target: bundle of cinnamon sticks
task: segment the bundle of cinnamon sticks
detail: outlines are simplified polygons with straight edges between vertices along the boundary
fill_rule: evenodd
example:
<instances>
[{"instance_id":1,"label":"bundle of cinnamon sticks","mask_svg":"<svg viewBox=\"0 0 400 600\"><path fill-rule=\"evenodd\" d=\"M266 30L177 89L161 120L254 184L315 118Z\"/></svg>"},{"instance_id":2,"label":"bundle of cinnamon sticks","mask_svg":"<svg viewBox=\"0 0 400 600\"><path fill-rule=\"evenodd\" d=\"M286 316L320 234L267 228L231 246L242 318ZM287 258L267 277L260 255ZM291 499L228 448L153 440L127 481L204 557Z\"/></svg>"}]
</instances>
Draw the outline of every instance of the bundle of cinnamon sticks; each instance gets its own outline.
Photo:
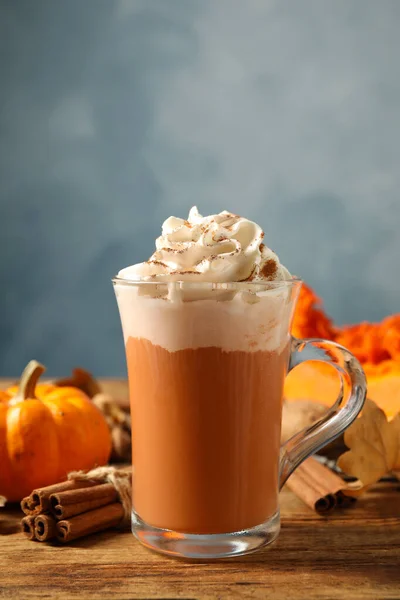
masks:
<instances>
[{"instance_id":1,"label":"bundle of cinnamon sticks","mask_svg":"<svg viewBox=\"0 0 400 600\"><path fill-rule=\"evenodd\" d=\"M352 505L357 500L354 496L354 486L346 482L336 473L326 466L322 464L314 457L310 457L303 462L293 473L289 478L286 485L301 499L311 508L321 515L327 515L337 509L343 509Z\"/></svg>"},{"instance_id":2,"label":"bundle of cinnamon sticks","mask_svg":"<svg viewBox=\"0 0 400 600\"><path fill-rule=\"evenodd\" d=\"M22 520L22 530L28 539L44 542L54 540L64 543L113 527L120 525L125 515L125 510L120 501L117 490L112 483L101 483L94 481L69 480L61 483L34 490L30 495L22 500L21 507L26 516Z\"/></svg>"}]
</instances>

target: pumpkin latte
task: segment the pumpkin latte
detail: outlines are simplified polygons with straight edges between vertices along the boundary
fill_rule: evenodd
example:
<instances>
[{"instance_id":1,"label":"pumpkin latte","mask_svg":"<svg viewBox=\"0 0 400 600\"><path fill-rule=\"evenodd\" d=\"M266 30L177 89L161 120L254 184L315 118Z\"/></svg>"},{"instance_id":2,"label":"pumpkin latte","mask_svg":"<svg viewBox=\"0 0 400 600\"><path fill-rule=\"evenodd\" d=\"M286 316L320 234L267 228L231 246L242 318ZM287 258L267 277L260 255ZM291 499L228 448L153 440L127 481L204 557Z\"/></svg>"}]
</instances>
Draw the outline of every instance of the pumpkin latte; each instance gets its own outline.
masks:
<instances>
[{"instance_id":1,"label":"pumpkin latte","mask_svg":"<svg viewBox=\"0 0 400 600\"><path fill-rule=\"evenodd\" d=\"M171 217L164 223L161 237L156 240L156 252L148 261L122 270L114 281L125 340L131 400L134 477L133 488L133 509L138 518L149 526L190 534L213 534L235 532L257 526L272 518L278 511L278 480L282 391L288 364L290 339L289 332L293 302L291 287L285 284L291 277L276 255L265 245L261 228L247 219L225 212L204 218L193 208L187 220Z\"/></svg>"}]
</instances>

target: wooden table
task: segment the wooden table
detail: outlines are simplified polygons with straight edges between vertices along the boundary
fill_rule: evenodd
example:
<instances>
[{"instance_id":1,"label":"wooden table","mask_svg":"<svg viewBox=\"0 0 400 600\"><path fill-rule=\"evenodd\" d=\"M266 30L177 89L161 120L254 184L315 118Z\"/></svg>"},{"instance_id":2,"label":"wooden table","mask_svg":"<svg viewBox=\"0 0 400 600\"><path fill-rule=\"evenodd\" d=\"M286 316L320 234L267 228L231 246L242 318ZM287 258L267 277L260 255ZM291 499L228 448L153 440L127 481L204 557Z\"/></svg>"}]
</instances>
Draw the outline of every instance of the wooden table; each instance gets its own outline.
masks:
<instances>
[{"instance_id":1,"label":"wooden table","mask_svg":"<svg viewBox=\"0 0 400 600\"><path fill-rule=\"evenodd\" d=\"M353 600L362 599L400 599L400 484L381 483L345 512L325 518L319 517L285 487L281 494L282 530L277 543L259 552L239 559L216 562L190 563L161 556L142 547L129 532L123 533L112 531L104 532L65 546L46 545L28 541L18 532L20 516L18 509L0 509L0 598L101 599L203 599L229 598L296 600L300 598ZM126 389L120 385L122 396Z\"/></svg>"}]
</instances>

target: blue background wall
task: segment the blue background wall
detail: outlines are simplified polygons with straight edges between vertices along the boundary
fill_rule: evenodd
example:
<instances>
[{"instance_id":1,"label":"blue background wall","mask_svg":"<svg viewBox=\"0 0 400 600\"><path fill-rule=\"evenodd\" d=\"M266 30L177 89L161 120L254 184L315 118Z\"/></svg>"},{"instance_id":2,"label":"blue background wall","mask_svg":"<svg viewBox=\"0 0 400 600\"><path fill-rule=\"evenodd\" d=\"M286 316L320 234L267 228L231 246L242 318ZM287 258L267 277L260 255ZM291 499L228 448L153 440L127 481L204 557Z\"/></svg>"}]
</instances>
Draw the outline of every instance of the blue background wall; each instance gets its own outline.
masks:
<instances>
[{"instance_id":1,"label":"blue background wall","mask_svg":"<svg viewBox=\"0 0 400 600\"><path fill-rule=\"evenodd\" d=\"M400 4L399 0L128 0L2 0L0 4L0 375L16 375L32 356L47 363L50 374L64 373L77 363L105 376L125 373L121 333L110 278L121 267L149 257L162 220L172 213L184 217L193 203L204 213L228 209L257 220L266 229L266 243L276 249L284 263L314 286L337 321L376 320L400 309L400 107Z\"/></svg>"}]
</instances>

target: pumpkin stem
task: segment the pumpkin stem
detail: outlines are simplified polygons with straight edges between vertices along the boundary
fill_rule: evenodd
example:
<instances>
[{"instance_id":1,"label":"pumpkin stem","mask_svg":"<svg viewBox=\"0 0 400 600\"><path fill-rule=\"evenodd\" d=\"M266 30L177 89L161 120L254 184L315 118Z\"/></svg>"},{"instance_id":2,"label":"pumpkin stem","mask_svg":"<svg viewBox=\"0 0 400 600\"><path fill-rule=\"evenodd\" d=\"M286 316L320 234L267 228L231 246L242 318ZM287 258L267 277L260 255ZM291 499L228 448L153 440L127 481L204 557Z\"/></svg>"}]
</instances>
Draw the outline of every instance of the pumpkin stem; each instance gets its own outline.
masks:
<instances>
[{"instance_id":1,"label":"pumpkin stem","mask_svg":"<svg viewBox=\"0 0 400 600\"><path fill-rule=\"evenodd\" d=\"M46 369L42 364L35 360L31 360L25 368L21 376L19 384L19 389L17 395L20 400L25 400L29 398L35 398L35 390L37 382L39 378Z\"/></svg>"}]
</instances>

